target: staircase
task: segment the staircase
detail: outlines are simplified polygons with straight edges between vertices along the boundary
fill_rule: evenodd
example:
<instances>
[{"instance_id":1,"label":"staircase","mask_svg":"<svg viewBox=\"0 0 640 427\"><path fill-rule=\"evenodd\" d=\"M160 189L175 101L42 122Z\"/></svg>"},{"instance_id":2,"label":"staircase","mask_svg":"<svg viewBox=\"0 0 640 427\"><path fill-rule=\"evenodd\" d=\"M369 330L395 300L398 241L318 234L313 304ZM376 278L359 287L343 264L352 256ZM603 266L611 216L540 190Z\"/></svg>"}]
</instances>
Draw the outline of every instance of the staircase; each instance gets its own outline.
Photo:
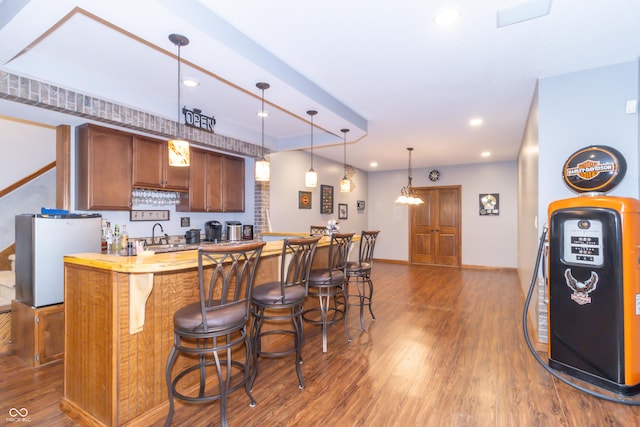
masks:
<instances>
[{"instance_id":1,"label":"staircase","mask_svg":"<svg viewBox=\"0 0 640 427\"><path fill-rule=\"evenodd\" d=\"M11 262L11 270L0 271L0 307L6 306L10 305L12 300L15 299L15 254L8 255Z\"/></svg>"}]
</instances>

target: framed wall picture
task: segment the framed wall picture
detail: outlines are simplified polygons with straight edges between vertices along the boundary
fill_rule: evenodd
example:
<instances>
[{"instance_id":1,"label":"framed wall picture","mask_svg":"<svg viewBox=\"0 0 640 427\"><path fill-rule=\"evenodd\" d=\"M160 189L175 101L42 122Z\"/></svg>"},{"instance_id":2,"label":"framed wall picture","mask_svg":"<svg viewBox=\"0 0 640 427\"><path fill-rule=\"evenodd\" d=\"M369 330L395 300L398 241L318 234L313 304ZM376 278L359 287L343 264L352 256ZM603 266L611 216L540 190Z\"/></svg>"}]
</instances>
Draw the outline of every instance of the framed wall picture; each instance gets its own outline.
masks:
<instances>
[{"instance_id":1,"label":"framed wall picture","mask_svg":"<svg viewBox=\"0 0 640 427\"><path fill-rule=\"evenodd\" d=\"M341 219L348 219L348 205L346 204L339 204L338 214L338 218Z\"/></svg>"},{"instance_id":2,"label":"framed wall picture","mask_svg":"<svg viewBox=\"0 0 640 427\"><path fill-rule=\"evenodd\" d=\"M312 205L312 193L307 191L299 191L299 198L298 196L299 204L299 209L311 209Z\"/></svg>"},{"instance_id":3,"label":"framed wall picture","mask_svg":"<svg viewBox=\"0 0 640 427\"><path fill-rule=\"evenodd\" d=\"M333 186L325 185L321 185L320 188L321 192L321 196L320 213L323 214L333 214Z\"/></svg>"},{"instance_id":4,"label":"framed wall picture","mask_svg":"<svg viewBox=\"0 0 640 427\"><path fill-rule=\"evenodd\" d=\"M479 194L479 215L483 216L487 216L492 215L492 216L499 215L499 193L487 193L485 194Z\"/></svg>"},{"instance_id":5,"label":"framed wall picture","mask_svg":"<svg viewBox=\"0 0 640 427\"><path fill-rule=\"evenodd\" d=\"M365 208L365 201L363 200L358 200L357 203L357 210L364 210Z\"/></svg>"}]
</instances>

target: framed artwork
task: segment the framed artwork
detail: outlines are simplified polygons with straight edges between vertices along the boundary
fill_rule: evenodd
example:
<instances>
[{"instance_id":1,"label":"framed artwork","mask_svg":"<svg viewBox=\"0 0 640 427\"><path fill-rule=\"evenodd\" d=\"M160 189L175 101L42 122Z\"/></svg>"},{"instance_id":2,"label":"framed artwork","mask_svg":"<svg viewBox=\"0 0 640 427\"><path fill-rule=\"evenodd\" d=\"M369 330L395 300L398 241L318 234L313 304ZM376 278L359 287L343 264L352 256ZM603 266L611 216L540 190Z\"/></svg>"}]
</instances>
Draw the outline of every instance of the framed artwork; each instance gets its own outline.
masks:
<instances>
[{"instance_id":1,"label":"framed artwork","mask_svg":"<svg viewBox=\"0 0 640 427\"><path fill-rule=\"evenodd\" d=\"M365 201L363 200L358 200L357 203L357 210L364 210L365 208Z\"/></svg>"},{"instance_id":2,"label":"framed artwork","mask_svg":"<svg viewBox=\"0 0 640 427\"><path fill-rule=\"evenodd\" d=\"M299 204L299 209L311 209L312 193L307 191L299 191L299 198L298 196Z\"/></svg>"},{"instance_id":3,"label":"framed artwork","mask_svg":"<svg viewBox=\"0 0 640 427\"><path fill-rule=\"evenodd\" d=\"M479 194L479 216L492 216L499 215L499 193L487 193L485 194Z\"/></svg>"},{"instance_id":4,"label":"framed artwork","mask_svg":"<svg viewBox=\"0 0 640 427\"><path fill-rule=\"evenodd\" d=\"M346 204L339 204L338 207L338 218L341 219L348 219L348 205Z\"/></svg>"},{"instance_id":5,"label":"framed artwork","mask_svg":"<svg viewBox=\"0 0 640 427\"><path fill-rule=\"evenodd\" d=\"M321 185L321 195L320 214L333 214L333 186L325 185Z\"/></svg>"}]
</instances>

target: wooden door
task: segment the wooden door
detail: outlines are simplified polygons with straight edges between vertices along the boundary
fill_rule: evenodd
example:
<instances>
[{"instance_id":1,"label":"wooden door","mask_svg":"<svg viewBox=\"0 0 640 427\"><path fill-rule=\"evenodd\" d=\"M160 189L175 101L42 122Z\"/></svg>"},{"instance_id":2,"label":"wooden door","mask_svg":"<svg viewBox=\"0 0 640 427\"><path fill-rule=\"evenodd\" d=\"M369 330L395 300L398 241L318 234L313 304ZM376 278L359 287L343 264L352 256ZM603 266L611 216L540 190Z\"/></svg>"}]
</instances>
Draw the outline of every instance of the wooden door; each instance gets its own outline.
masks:
<instances>
[{"instance_id":1,"label":"wooden door","mask_svg":"<svg viewBox=\"0 0 640 427\"><path fill-rule=\"evenodd\" d=\"M410 207L410 263L415 264L423 264L453 266L460 267L461 257L461 233L460 218L461 214L460 189L459 185L450 187L416 188L416 193L426 203Z\"/></svg>"}]
</instances>

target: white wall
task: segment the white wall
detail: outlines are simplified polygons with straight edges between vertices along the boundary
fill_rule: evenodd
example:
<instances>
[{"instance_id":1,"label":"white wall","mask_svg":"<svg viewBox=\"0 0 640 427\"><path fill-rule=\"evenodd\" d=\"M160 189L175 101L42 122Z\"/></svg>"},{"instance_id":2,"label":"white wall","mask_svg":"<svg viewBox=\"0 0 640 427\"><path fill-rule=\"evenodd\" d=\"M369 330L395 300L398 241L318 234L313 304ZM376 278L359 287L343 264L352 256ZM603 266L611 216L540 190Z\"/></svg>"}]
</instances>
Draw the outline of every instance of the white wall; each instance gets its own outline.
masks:
<instances>
[{"instance_id":1,"label":"white wall","mask_svg":"<svg viewBox=\"0 0 640 427\"><path fill-rule=\"evenodd\" d=\"M41 168L56 160L56 131L54 127L0 117L0 129L2 153L0 157L0 189L3 189L21 179L35 172Z\"/></svg>"},{"instance_id":2,"label":"white wall","mask_svg":"<svg viewBox=\"0 0 640 427\"><path fill-rule=\"evenodd\" d=\"M368 193L368 180L367 173L357 169L354 175L350 177L353 183L351 193L340 193L339 183L344 174L343 164L335 162L319 156L314 156L314 169L318 175L318 186L314 188L307 188L304 184L305 173L310 167L310 154L304 151L271 153L270 216L273 232L308 232L311 225L326 225L327 221L333 218L338 219L338 204L348 204L348 219L340 221L340 232L359 232L368 228L367 217L372 208L367 197ZM320 214L320 185L330 185L334 187L334 214ZM299 209L298 199L299 191L310 191L312 195L312 209ZM357 211L356 204L358 200L365 200L365 210Z\"/></svg>"},{"instance_id":3,"label":"white wall","mask_svg":"<svg viewBox=\"0 0 640 427\"><path fill-rule=\"evenodd\" d=\"M2 153L0 157L0 189L4 189L27 176L56 160L56 128L23 121L0 117L0 129ZM42 207L55 207L56 172L54 168L19 189L8 194L0 199L0 250L4 249L15 242L15 215L26 213L39 212Z\"/></svg>"},{"instance_id":4,"label":"white wall","mask_svg":"<svg viewBox=\"0 0 640 427\"><path fill-rule=\"evenodd\" d=\"M625 107L628 100L637 100L639 96L638 81L638 60L614 65L541 79L539 85L540 126L539 131L540 146L539 167L541 172L539 178L539 203L538 212L540 225L547 223L547 211L549 203L555 200L568 198L576 196L564 183L562 177L562 168L566 160L577 150L592 145L606 145L616 148L627 160L627 171L625 179L608 195L638 198L639 194L638 167L639 150L638 143L638 114L625 114Z\"/></svg>"},{"instance_id":5,"label":"white wall","mask_svg":"<svg viewBox=\"0 0 640 427\"><path fill-rule=\"evenodd\" d=\"M443 177L435 184L426 179L429 168L413 170L413 187L461 185L462 191L462 264L469 266L486 266L516 268L517 261L517 162L498 162L469 165L437 167ZM402 187L407 184L407 170L369 173L369 228L380 229L381 233L376 244L376 258L405 261L409 260L408 251L409 242L408 229L408 206L395 205L394 201ZM479 216L479 197L480 193L500 193L500 216Z\"/></svg>"}]
</instances>

